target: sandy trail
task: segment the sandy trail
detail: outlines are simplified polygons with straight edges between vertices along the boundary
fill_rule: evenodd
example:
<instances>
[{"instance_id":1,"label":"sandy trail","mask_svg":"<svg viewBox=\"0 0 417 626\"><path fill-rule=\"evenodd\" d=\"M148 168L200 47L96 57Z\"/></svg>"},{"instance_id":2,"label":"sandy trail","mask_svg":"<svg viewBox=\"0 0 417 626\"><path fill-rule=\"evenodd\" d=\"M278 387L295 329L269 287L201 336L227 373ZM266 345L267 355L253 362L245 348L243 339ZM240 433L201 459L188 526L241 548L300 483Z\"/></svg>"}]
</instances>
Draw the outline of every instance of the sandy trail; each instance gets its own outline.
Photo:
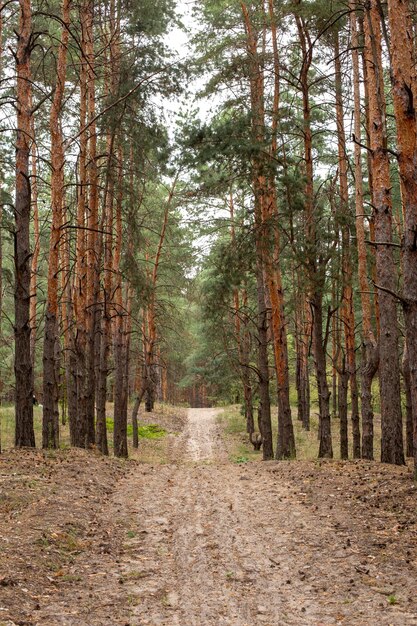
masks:
<instances>
[{"instance_id":1,"label":"sandy trail","mask_svg":"<svg viewBox=\"0 0 417 626\"><path fill-rule=\"evenodd\" d=\"M395 588L412 589L414 583L406 568L394 561L381 564L371 552L365 534L353 534L348 526L349 510L335 510L327 503L311 506L310 494L302 493L279 477L278 463L239 465L228 462L216 424L217 410L191 409L188 425L176 448L177 462L155 467L143 465L125 481L109 505L129 530L120 558L87 555L77 563L90 583L89 593L63 597L41 610L38 624L65 624L75 626L115 625L146 626L277 626L384 625L404 626L417 624L415 597L398 606L389 606L383 587L395 583Z\"/></svg>"},{"instance_id":2,"label":"sandy trail","mask_svg":"<svg viewBox=\"0 0 417 626\"><path fill-rule=\"evenodd\" d=\"M188 414L188 421L187 428L185 432L186 443L185 460L196 461L213 461L216 455L216 445L218 442L218 430L216 427L216 417L219 410L210 409L189 409Z\"/></svg>"}]
</instances>

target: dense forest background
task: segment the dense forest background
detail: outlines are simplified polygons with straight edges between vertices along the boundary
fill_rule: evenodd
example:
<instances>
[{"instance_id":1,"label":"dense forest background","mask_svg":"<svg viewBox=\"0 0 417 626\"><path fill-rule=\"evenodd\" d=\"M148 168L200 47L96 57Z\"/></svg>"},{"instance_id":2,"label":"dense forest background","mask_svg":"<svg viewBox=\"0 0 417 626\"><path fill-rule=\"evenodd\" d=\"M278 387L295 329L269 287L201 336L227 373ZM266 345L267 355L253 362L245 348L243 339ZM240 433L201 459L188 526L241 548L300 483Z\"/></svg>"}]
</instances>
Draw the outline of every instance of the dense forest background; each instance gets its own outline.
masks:
<instances>
[{"instance_id":1,"label":"dense forest background","mask_svg":"<svg viewBox=\"0 0 417 626\"><path fill-rule=\"evenodd\" d=\"M399 465L417 454L417 171L415 20L414 4L397 0L360 2L203 0L185 12L172 1L21 0L0 6L0 165L0 402L14 407L15 446L59 447L61 424L69 424L71 445L109 452L108 432L111 421L114 455L128 456L128 421L135 448L138 444L138 416L141 406L151 412L155 401L205 407L216 403L241 404L249 439L265 458L295 458L294 419L307 431L317 425L320 457L333 457L335 428L342 458L374 458L376 449L382 461ZM35 441L34 401L42 403L42 441ZM178 50L171 38L188 30L189 45ZM273 442L272 423L277 419L277 439Z\"/></svg>"}]
</instances>

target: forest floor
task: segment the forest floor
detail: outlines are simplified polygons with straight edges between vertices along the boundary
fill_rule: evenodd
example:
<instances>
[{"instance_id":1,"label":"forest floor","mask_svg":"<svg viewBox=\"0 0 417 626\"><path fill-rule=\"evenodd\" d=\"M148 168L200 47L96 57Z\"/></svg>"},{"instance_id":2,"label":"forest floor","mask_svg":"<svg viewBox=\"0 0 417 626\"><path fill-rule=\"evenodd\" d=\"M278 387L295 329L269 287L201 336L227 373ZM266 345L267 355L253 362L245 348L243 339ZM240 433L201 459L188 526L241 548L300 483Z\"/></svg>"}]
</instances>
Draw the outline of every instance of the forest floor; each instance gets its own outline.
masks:
<instances>
[{"instance_id":1,"label":"forest floor","mask_svg":"<svg viewBox=\"0 0 417 626\"><path fill-rule=\"evenodd\" d=\"M95 454L71 449L48 454L40 451L8 451L0 459L0 625L143 626L202 626L359 625L398 626L417 625L417 488L408 469L367 462L251 462L236 453L236 443L215 409L190 409L187 416L165 416L163 427L171 432L155 445L143 442L143 455L128 461L102 458Z\"/></svg>"}]
</instances>

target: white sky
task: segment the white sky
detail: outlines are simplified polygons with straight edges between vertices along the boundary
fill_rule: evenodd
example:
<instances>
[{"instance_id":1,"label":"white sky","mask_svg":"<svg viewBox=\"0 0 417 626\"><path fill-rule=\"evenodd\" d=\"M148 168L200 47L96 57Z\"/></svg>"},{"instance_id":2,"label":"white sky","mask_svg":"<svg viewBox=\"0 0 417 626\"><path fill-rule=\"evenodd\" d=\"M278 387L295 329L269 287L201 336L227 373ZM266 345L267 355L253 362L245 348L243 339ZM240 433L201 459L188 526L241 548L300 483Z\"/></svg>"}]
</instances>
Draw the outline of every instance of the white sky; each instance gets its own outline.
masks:
<instances>
[{"instance_id":1,"label":"white sky","mask_svg":"<svg viewBox=\"0 0 417 626\"><path fill-rule=\"evenodd\" d=\"M173 28L165 37L166 45L177 54L179 60L185 61L193 56L191 43L191 39L199 30L198 25L192 15L192 10L196 3L192 0L177 0L177 13L188 32L178 27ZM187 85L184 94L179 97L174 97L168 100L163 103L168 123L174 131L176 117L180 111L197 110L203 118L209 114L212 103L207 99L200 99L196 100L196 94L203 86L205 82L202 78L191 80Z\"/></svg>"}]
</instances>

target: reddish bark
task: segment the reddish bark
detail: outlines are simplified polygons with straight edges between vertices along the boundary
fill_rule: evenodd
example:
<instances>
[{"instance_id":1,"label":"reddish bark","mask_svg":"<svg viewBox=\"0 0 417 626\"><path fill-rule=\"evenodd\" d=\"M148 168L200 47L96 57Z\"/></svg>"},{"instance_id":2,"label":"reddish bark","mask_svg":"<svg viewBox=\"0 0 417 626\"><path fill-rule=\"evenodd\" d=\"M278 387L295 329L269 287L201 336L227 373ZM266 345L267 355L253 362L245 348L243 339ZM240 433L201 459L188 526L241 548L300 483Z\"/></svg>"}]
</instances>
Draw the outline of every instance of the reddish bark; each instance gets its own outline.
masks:
<instances>
[{"instance_id":1,"label":"reddish bark","mask_svg":"<svg viewBox=\"0 0 417 626\"><path fill-rule=\"evenodd\" d=\"M260 151L253 160L253 170L255 201L255 210L259 211L257 231L257 253L260 257L264 279L265 294L270 308L270 319L274 353L278 395L278 436L276 454L277 459L295 457L295 445L289 397L288 355L283 290L280 263L280 242L278 224L278 212L276 186L274 170ZM252 129L254 140L261 146L265 141L264 80L262 64L259 57L257 40L247 6L241 2L247 41L247 49L250 62L250 82L252 121ZM273 48L274 68L274 86L270 154L271 163L276 157L277 147L276 138L279 107L279 62L274 11L271 1L269 7Z\"/></svg>"},{"instance_id":2,"label":"reddish bark","mask_svg":"<svg viewBox=\"0 0 417 626\"><path fill-rule=\"evenodd\" d=\"M32 12L30 0L19 0L20 15L19 19L18 42L15 56L17 80L16 95L17 123L16 154L15 219L14 259L15 265L15 320L14 324L15 344L14 370L15 374L15 443L16 447L35 446L35 440L33 422L33 371L31 354L30 309L30 260L31 256L29 231L31 207L31 192L29 164L31 146L32 114L30 103L30 60L32 49Z\"/></svg>"},{"instance_id":3,"label":"reddish bark","mask_svg":"<svg viewBox=\"0 0 417 626\"><path fill-rule=\"evenodd\" d=\"M51 205L52 221L50 233L48 268L48 286L45 319L43 359L43 411L42 444L44 448L57 448L59 444L59 362L57 346L59 339L59 252L63 209L64 170L65 158L61 119L66 73L67 50L69 35L70 9L70 0L63 0L62 11L62 21L63 25L57 63L57 80L50 115L51 157Z\"/></svg>"},{"instance_id":4,"label":"reddish bark","mask_svg":"<svg viewBox=\"0 0 417 626\"><path fill-rule=\"evenodd\" d=\"M404 233L402 246L403 282L403 302L409 370L410 393L414 427L414 446L415 474L417 479L417 126L415 105L417 96L417 80L413 42L414 36L408 3L403 0L388 0L388 12L391 35L390 45L392 69L392 87L397 130L397 147L404 215Z\"/></svg>"},{"instance_id":5,"label":"reddish bark","mask_svg":"<svg viewBox=\"0 0 417 626\"><path fill-rule=\"evenodd\" d=\"M366 11L364 21L365 45L365 59L369 88L369 121L371 165L373 176L373 212L375 228L376 268L376 287L379 293L379 305L381 330L379 340L380 361L379 362L382 436L381 445L381 460L388 463L403 464L404 460L400 390L400 375L398 351L398 329L396 299L392 294L396 288L396 278L397 274L391 245L392 239L392 211L391 188L386 130L386 118L383 77L380 23L377 1L372 0Z\"/></svg>"}]
</instances>

